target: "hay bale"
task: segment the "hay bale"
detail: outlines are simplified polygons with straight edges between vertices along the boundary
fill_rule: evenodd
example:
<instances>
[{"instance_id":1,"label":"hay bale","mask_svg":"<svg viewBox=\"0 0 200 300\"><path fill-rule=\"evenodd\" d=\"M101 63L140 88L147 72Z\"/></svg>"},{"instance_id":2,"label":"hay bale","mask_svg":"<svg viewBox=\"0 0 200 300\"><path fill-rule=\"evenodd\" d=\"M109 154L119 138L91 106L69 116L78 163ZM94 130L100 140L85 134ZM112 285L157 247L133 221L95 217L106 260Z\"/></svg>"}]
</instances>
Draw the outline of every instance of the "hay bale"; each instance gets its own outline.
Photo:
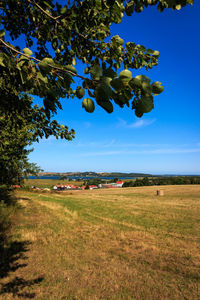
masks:
<instances>
[{"instance_id":1,"label":"hay bale","mask_svg":"<svg viewBox=\"0 0 200 300\"><path fill-rule=\"evenodd\" d=\"M157 190L157 196L163 196L164 195L164 191L162 190Z\"/></svg>"}]
</instances>

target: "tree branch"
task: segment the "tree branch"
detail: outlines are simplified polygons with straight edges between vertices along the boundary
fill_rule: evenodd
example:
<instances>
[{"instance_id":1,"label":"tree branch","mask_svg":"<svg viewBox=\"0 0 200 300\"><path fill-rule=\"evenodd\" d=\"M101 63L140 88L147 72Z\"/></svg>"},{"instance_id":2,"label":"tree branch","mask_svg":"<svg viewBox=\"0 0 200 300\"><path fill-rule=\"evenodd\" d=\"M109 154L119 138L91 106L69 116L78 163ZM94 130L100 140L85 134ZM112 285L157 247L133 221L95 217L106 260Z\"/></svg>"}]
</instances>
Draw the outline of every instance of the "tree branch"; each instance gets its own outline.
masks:
<instances>
[{"instance_id":1,"label":"tree branch","mask_svg":"<svg viewBox=\"0 0 200 300\"><path fill-rule=\"evenodd\" d=\"M61 72L71 74L69 75L75 76L84 80L89 80L95 83L96 84L98 84L98 81L87 78L77 74L71 71L69 71L59 67L51 65L52 64L46 64L53 69L54 69ZM39 64L41 61L41 60L34 58L36 57L29 56L17 50L9 45L1 39L0 40L0 41L4 46L13 51L16 53L20 54L20 55L24 56L30 60L32 59L38 62Z\"/></svg>"},{"instance_id":2,"label":"tree branch","mask_svg":"<svg viewBox=\"0 0 200 300\"><path fill-rule=\"evenodd\" d=\"M57 21L61 16L62 15L55 17L54 17L43 9L42 7L35 2L34 2L31 0L26 0L31 4L37 6L41 11L49 17L57 23L55 24L61 24L61 23ZM97 42L88 40L89 39L82 34L76 31L76 32L78 35L92 43L97 44Z\"/></svg>"},{"instance_id":3,"label":"tree branch","mask_svg":"<svg viewBox=\"0 0 200 300\"><path fill-rule=\"evenodd\" d=\"M38 62L42 61L41 60L34 58L36 57L31 57L17 50L9 45L1 39L0 38L0 42L3 44L9 49L15 52L16 53L17 53L26 57L29 59L32 59Z\"/></svg>"},{"instance_id":4,"label":"tree branch","mask_svg":"<svg viewBox=\"0 0 200 300\"><path fill-rule=\"evenodd\" d=\"M38 4L37 3L30 0L27 0L29 3L33 5L38 7L42 12L52 19L58 23L57 19L61 17L60 16L56 17L54 17L46 11Z\"/></svg>"}]
</instances>

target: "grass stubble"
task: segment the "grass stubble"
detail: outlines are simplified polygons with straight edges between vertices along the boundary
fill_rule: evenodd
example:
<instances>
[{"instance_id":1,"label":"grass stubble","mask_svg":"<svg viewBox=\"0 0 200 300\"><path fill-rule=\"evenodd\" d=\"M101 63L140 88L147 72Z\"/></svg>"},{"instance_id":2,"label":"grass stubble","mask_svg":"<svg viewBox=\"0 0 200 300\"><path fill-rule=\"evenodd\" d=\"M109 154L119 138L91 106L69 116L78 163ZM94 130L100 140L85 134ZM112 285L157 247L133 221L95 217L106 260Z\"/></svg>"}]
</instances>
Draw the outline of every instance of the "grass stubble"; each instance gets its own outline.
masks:
<instances>
[{"instance_id":1,"label":"grass stubble","mask_svg":"<svg viewBox=\"0 0 200 300\"><path fill-rule=\"evenodd\" d=\"M144 299L200 299L200 186L164 186L164 196L160 197L156 196L156 187L150 187L87 191L79 191L56 193L33 193L21 191L17 193L21 209L12 237L15 241L28 242L28 248L25 256L19 256L18 265L24 265L11 272L1 280L0 299L19 299L23 298L48 299ZM17 288L11 284L17 277L23 279L24 284L19 284ZM37 282L33 278L43 278Z\"/></svg>"}]
</instances>

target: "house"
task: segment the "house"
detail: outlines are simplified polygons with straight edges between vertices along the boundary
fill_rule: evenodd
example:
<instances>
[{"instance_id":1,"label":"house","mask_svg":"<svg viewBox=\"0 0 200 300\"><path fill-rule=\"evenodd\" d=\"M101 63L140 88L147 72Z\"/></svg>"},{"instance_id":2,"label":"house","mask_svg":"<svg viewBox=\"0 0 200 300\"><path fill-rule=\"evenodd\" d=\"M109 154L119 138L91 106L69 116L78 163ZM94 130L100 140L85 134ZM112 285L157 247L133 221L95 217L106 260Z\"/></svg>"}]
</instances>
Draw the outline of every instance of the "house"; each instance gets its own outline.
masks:
<instances>
[{"instance_id":1,"label":"house","mask_svg":"<svg viewBox=\"0 0 200 300\"><path fill-rule=\"evenodd\" d=\"M80 187L75 185L57 185L53 187L53 190L63 191L66 190L75 190L80 189Z\"/></svg>"},{"instance_id":2,"label":"house","mask_svg":"<svg viewBox=\"0 0 200 300\"><path fill-rule=\"evenodd\" d=\"M89 185L89 189L92 190L92 189L96 189L99 188L95 185Z\"/></svg>"},{"instance_id":3,"label":"house","mask_svg":"<svg viewBox=\"0 0 200 300\"><path fill-rule=\"evenodd\" d=\"M122 186L124 182L122 181L117 181L116 183L102 184L101 183L101 188L115 188L122 187Z\"/></svg>"},{"instance_id":4,"label":"house","mask_svg":"<svg viewBox=\"0 0 200 300\"><path fill-rule=\"evenodd\" d=\"M122 187L124 182L122 181L117 181L116 184L117 187Z\"/></svg>"},{"instance_id":5,"label":"house","mask_svg":"<svg viewBox=\"0 0 200 300\"><path fill-rule=\"evenodd\" d=\"M72 189L72 185L65 185L64 187L65 191L67 189Z\"/></svg>"},{"instance_id":6,"label":"house","mask_svg":"<svg viewBox=\"0 0 200 300\"><path fill-rule=\"evenodd\" d=\"M12 188L21 188L21 186L19 185L12 185Z\"/></svg>"}]
</instances>

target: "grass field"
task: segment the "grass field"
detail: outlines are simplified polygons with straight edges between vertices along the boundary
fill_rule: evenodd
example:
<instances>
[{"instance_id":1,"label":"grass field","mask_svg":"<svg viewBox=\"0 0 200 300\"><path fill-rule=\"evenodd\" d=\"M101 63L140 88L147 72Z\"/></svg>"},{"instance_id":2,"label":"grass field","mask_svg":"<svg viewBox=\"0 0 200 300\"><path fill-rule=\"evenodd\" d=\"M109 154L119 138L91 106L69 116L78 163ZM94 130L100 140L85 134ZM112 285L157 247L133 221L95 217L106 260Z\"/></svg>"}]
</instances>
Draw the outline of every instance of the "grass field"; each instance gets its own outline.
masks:
<instances>
[{"instance_id":1,"label":"grass field","mask_svg":"<svg viewBox=\"0 0 200 300\"><path fill-rule=\"evenodd\" d=\"M68 180L50 179L25 179L24 182L24 186L26 187L30 187L35 186L39 188L51 188L55 185L59 185L57 184L64 185L71 184L79 186L83 184L83 181L76 181L76 182Z\"/></svg>"},{"instance_id":2,"label":"grass field","mask_svg":"<svg viewBox=\"0 0 200 300\"><path fill-rule=\"evenodd\" d=\"M90 300L101 299L143 299L147 300L166 299L188 299L195 300L200 299L200 186L163 186L164 196L156 196L157 187L146 187L84 191L70 191L58 193L34 193L22 191L17 192L18 201L21 207L15 219L7 255L3 267L3 272L0 281L0 299L72 299Z\"/></svg>"}]
</instances>

